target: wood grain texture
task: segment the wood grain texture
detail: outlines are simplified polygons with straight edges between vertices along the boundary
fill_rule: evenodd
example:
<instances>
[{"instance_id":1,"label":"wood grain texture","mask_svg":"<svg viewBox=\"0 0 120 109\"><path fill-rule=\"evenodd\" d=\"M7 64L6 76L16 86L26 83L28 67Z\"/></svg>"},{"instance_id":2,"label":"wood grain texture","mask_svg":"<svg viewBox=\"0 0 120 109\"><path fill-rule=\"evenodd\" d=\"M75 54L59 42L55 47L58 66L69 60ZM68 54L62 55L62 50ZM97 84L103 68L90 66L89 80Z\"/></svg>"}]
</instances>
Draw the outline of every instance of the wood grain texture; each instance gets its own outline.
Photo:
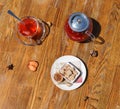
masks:
<instances>
[{"instance_id":1,"label":"wood grain texture","mask_svg":"<svg viewBox=\"0 0 120 109\"><path fill-rule=\"evenodd\" d=\"M0 67L0 109L120 109L120 49L119 51L120 43L120 37L119 33L120 29L120 0L63 0L1 0L0 3ZM70 91L63 91L56 87L52 82L50 77L50 73L51 67L54 61L59 57L65 55L71 55L76 56L80 58L85 62L88 69L88 76L86 81L84 85L76 90ZM82 12L92 18L100 24L101 30L99 35L105 40L105 44L96 44L95 48L99 53L98 57L91 57L89 54L89 50L93 47L92 43L78 43L71 40L67 37L64 31L64 26L65 22L69 15L74 12ZM34 16L40 18L47 22L48 21L52 22L53 25L50 29L50 34L42 44L38 46L26 46L21 44L16 40L15 33L15 28L14 28L16 21L15 19L7 14L7 9L11 9L14 13L20 17L31 15L29 16ZM32 59L39 61L39 66L37 71L35 72L30 71L27 67L28 61ZM14 70L8 70L7 67L9 64L14 64Z\"/></svg>"}]
</instances>

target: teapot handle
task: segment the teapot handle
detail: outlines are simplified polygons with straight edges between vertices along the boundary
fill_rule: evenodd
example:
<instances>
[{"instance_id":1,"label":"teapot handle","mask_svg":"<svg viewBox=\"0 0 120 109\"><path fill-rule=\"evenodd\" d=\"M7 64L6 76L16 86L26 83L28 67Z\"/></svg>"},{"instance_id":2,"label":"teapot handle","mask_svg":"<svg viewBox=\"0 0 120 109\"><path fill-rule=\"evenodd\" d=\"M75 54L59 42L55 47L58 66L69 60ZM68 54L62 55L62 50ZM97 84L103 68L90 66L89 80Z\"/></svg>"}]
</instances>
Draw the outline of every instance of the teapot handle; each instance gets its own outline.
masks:
<instances>
[{"instance_id":1,"label":"teapot handle","mask_svg":"<svg viewBox=\"0 0 120 109\"><path fill-rule=\"evenodd\" d=\"M85 35L86 33L90 38L92 41L95 41L96 38L94 34L93 34L89 31L85 31Z\"/></svg>"}]
</instances>

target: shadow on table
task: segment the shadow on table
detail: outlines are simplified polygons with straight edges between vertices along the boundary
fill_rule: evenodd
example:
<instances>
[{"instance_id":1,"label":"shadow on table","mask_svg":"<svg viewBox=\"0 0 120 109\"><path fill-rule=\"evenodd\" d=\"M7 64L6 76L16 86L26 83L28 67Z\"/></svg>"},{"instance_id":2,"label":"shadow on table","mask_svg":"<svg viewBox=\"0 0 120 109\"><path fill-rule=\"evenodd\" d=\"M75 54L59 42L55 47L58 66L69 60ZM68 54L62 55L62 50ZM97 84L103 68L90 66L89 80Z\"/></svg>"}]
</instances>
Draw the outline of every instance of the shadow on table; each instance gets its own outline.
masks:
<instances>
[{"instance_id":1,"label":"shadow on table","mask_svg":"<svg viewBox=\"0 0 120 109\"><path fill-rule=\"evenodd\" d=\"M47 22L43 21L44 23L45 32L45 36L41 42L40 44L42 44L49 35L50 33L50 31L52 24L51 22Z\"/></svg>"},{"instance_id":2,"label":"shadow on table","mask_svg":"<svg viewBox=\"0 0 120 109\"><path fill-rule=\"evenodd\" d=\"M101 30L101 26L98 21L94 20L96 19L91 18L93 23L93 29L92 33L94 34L96 38L95 43L100 44L104 44L105 42L105 41L100 35L99 37Z\"/></svg>"}]
</instances>

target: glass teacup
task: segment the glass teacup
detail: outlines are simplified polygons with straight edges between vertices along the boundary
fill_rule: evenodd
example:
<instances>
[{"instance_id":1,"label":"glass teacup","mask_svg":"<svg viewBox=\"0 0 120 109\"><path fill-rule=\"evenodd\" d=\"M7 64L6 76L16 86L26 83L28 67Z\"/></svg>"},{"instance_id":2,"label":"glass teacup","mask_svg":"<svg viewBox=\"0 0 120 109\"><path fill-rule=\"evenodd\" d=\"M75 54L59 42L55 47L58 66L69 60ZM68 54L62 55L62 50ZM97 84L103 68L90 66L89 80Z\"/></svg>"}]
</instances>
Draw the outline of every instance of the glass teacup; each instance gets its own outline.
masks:
<instances>
[{"instance_id":1,"label":"glass teacup","mask_svg":"<svg viewBox=\"0 0 120 109\"><path fill-rule=\"evenodd\" d=\"M26 16L26 17L21 18L21 21L17 22L16 28L17 32L17 37L21 43L25 44L26 45L32 45L30 46L35 45L40 45L46 37L48 33L48 28L46 23L40 19L38 19L34 17L30 16Z\"/></svg>"}]
</instances>

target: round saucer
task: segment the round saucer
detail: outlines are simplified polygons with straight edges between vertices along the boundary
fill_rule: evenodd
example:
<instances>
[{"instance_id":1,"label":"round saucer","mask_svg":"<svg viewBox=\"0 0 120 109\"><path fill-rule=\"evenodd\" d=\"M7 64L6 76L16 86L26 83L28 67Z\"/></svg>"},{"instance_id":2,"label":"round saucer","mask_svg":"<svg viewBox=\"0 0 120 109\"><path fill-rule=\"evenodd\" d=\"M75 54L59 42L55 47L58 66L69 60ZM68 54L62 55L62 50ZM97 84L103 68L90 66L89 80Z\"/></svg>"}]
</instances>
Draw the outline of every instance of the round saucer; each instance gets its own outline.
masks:
<instances>
[{"instance_id":1,"label":"round saucer","mask_svg":"<svg viewBox=\"0 0 120 109\"><path fill-rule=\"evenodd\" d=\"M87 70L85 65L82 60L74 56L70 55L67 55L60 57L57 59L56 59L51 68L51 78L54 84L59 88L63 90L73 90L81 86L85 82L87 75ZM59 71L64 64L68 63L69 62L70 62L74 64L81 72L81 76L80 76L78 81L74 82L72 86L68 86L65 84L58 84L54 79L54 75L56 72L60 72Z\"/></svg>"}]
</instances>

